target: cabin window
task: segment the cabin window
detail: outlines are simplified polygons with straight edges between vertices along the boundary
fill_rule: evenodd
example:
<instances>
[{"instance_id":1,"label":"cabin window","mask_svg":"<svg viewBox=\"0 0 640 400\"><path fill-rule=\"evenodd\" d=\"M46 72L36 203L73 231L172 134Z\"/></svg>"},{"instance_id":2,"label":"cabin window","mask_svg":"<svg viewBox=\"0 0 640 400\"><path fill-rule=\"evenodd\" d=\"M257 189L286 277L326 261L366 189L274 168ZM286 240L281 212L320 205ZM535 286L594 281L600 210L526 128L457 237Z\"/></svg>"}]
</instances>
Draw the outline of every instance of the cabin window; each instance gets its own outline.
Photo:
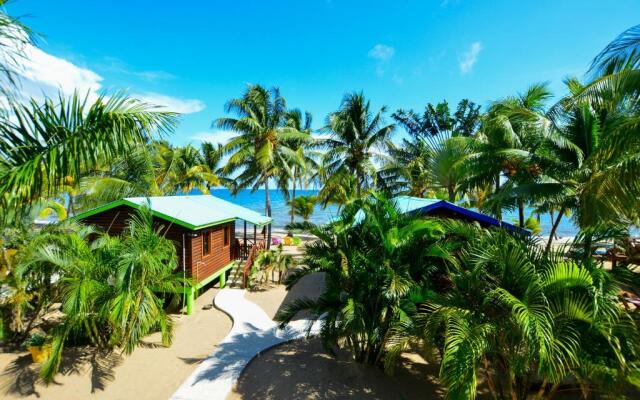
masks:
<instances>
[{"instance_id":1,"label":"cabin window","mask_svg":"<svg viewBox=\"0 0 640 400\"><path fill-rule=\"evenodd\" d=\"M210 253L211 231L206 231L208 232L204 232L203 237L203 255L209 255Z\"/></svg>"},{"instance_id":2,"label":"cabin window","mask_svg":"<svg viewBox=\"0 0 640 400\"><path fill-rule=\"evenodd\" d=\"M230 227L228 224L224 229L224 245L225 247L229 245L230 237Z\"/></svg>"}]
</instances>

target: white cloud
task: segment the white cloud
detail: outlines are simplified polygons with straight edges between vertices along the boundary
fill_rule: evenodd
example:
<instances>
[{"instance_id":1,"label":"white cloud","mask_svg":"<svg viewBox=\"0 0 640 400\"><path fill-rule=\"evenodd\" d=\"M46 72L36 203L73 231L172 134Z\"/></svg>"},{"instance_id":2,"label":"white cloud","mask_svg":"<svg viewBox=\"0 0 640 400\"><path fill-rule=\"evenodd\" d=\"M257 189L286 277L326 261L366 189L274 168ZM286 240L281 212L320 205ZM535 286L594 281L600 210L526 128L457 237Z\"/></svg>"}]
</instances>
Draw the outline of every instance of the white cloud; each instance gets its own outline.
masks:
<instances>
[{"instance_id":1,"label":"white cloud","mask_svg":"<svg viewBox=\"0 0 640 400\"><path fill-rule=\"evenodd\" d=\"M462 74L470 73L477 61L480 53L482 49L482 45L481 42L473 42L470 47L469 50L464 53L459 63L459 67Z\"/></svg>"},{"instance_id":2,"label":"white cloud","mask_svg":"<svg viewBox=\"0 0 640 400\"><path fill-rule=\"evenodd\" d=\"M99 65L99 70L107 72L129 76L151 82L162 80L168 80L176 78L175 75L165 71L159 70L138 70L119 59L115 57L105 57L104 62Z\"/></svg>"},{"instance_id":3,"label":"white cloud","mask_svg":"<svg viewBox=\"0 0 640 400\"><path fill-rule=\"evenodd\" d=\"M54 97L61 93L67 96L76 91L83 95L87 95L94 100L102 86L103 77L93 71L76 65L64 59L51 55L32 45L27 44L20 47L24 58L18 60L18 66L14 69L20 77L20 95L26 99L31 98L42 100L45 96Z\"/></svg>"},{"instance_id":4,"label":"white cloud","mask_svg":"<svg viewBox=\"0 0 640 400\"><path fill-rule=\"evenodd\" d=\"M0 42L1 46L14 46L25 56L18 59L15 71L20 77L20 88L18 92L23 99L33 98L37 101L41 101L45 97L55 97L60 93L65 96L69 96L76 91L83 96L87 95L90 102L95 100L103 88L104 77L87 68L78 66L66 59L55 56L29 44L9 43L5 40ZM204 109L205 105L202 101L194 99L182 99L162 94L149 92L131 96L153 104L164 107L169 110L181 113L194 113ZM148 70L146 78L151 77Z\"/></svg>"},{"instance_id":5,"label":"white cloud","mask_svg":"<svg viewBox=\"0 0 640 400\"><path fill-rule=\"evenodd\" d=\"M368 55L369 57L379 61L385 62L390 60L394 56L395 52L395 48L382 44L376 44L373 48L369 50Z\"/></svg>"},{"instance_id":6,"label":"white cloud","mask_svg":"<svg viewBox=\"0 0 640 400\"><path fill-rule=\"evenodd\" d=\"M132 94L132 96L145 102L159 106L166 110L184 114L195 113L204 110L206 106L202 101L195 99L182 99L161 94L152 92L145 92L147 93Z\"/></svg>"},{"instance_id":7,"label":"white cloud","mask_svg":"<svg viewBox=\"0 0 640 400\"><path fill-rule=\"evenodd\" d=\"M227 143L232 139L238 135L238 133L233 131L221 130L215 131L208 131L198 132L192 135L190 139L198 140L204 142L208 142L216 144L218 143L223 145Z\"/></svg>"}]
</instances>

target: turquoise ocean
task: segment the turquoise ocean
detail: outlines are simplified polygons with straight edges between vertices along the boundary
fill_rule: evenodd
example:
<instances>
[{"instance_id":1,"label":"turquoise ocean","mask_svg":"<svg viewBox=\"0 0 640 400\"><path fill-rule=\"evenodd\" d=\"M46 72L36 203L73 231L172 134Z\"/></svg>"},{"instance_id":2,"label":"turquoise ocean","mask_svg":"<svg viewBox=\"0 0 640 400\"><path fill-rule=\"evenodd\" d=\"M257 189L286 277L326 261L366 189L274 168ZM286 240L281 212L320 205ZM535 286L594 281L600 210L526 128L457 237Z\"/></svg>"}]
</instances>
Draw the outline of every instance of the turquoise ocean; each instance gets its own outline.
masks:
<instances>
[{"instance_id":1,"label":"turquoise ocean","mask_svg":"<svg viewBox=\"0 0 640 400\"><path fill-rule=\"evenodd\" d=\"M249 190L242 190L234 196L228 189L215 189L211 191L212 195L264 214L265 212L265 194L264 190L259 190L252 192ZM270 190L270 196L272 208L272 214L274 221L274 228L282 228L290 222L290 208L285 197L280 191L274 190ZM336 205L323 208L318 205L315 210L310 220L314 223L321 224L326 222L338 214ZM577 229L569 218L565 218L561 221L556 234L561 237L572 236L576 235ZM551 223L549 215L542 214L540 218L543 236L548 235L551 228ZM517 212L517 211L504 212L504 220L508 222L513 222L517 221ZM313 195L317 194L317 190L297 190L295 195ZM527 217L531 214L531 210L526 210Z\"/></svg>"}]
</instances>

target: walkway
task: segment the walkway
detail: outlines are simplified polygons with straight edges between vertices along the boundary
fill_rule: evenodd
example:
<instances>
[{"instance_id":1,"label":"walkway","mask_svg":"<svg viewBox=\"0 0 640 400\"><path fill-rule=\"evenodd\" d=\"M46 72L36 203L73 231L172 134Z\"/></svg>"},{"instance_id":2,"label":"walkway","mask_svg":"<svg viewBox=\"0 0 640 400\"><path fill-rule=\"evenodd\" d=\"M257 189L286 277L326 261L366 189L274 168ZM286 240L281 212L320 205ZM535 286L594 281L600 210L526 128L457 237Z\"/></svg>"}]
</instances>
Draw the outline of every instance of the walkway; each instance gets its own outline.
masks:
<instances>
[{"instance_id":1,"label":"walkway","mask_svg":"<svg viewBox=\"0 0 640 400\"><path fill-rule=\"evenodd\" d=\"M227 336L216 346L216 350L206 359L199 366L171 397L172 400L208 400L225 399L232 389L246 365L259 353L278 344L305 336L309 321L305 320L293 321L286 330L278 330L276 325L258 305L244 298L245 291L238 289L222 289L214 299L215 305L230 316L233 320L233 327ZM311 331L313 335L318 332L318 326L314 325Z\"/></svg>"}]
</instances>

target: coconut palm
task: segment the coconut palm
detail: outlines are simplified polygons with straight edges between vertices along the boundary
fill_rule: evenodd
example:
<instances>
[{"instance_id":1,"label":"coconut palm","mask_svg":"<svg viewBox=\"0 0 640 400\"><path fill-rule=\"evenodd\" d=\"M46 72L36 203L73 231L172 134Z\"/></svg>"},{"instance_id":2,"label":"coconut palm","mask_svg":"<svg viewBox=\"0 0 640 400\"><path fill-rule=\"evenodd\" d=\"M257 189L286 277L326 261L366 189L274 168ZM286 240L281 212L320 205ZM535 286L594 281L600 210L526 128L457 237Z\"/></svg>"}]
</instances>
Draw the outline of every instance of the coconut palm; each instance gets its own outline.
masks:
<instances>
[{"instance_id":1,"label":"coconut palm","mask_svg":"<svg viewBox=\"0 0 640 400\"><path fill-rule=\"evenodd\" d=\"M430 245L443 234L440 225L433 221L407 217L399 213L392 203L378 196L359 199L344 208L339 220L333 224L313 228L313 232L320 240L307 245L303 266L293 272L287 279L288 288L310 273L325 272L326 289L318 299L301 298L282 308L274 318L284 326L301 310L309 311L312 319L318 320L321 325L320 336L327 350L343 345L350 349L356 361L371 364L376 363L384 355L388 329L400 316L400 304L410 291L419 284L412 279L417 266L415 262L434 249Z\"/></svg>"},{"instance_id":2,"label":"coconut palm","mask_svg":"<svg viewBox=\"0 0 640 400\"><path fill-rule=\"evenodd\" d=\"M370 102L364 98L363 93L352 93L345 95L339 110L329 115L327 119L327 124L324 130L330 133L330 137L322 142L326 146L325 165L331 175L341 171L346 171L356 177L356 195L360 196L364 188L371 186L371 178L375 177L376 168L374 162L379 154L375 151L387 145L389 139L395 128L395 124L386 124L383 117L387 107L383 107L374 113L370 109Z\"/></svg>"},{"instance_id":3,"label":"coconut palm","mask_svg":"<svg viewBox=\"0 0 640 400\"><path fill-rule=\"evenodd\" d=\"M452 114L448 103L444 101L435 105L428 103L421 115L412 110L398 110L391 116L414 138L422 138L437 137L444 138L462 136L469 137L474 135L479 127L480 119L480 106L467 99L462 99L458 104L454 113Z\"/></svg>"},{"instance_id":4,"label":"coconut palm","mask_svg":"<svg viewBox=\"0 0 640 400\"><path fill-rule=\"evenodd\" d=\"M285 127L286 117L286 102L277 88L267 89L259 85L249 85L242 97L228 101L225 107L226 112L236 114L238 118L228 117L218 118L215 122L216 127L232 130L239 133L224 146L224 152L231 155L223 170L224 174L228 176L235 174L236 190L249 187L253 192L263 185L265 192L265 212L267 216L271 216L271 207L269 187L271 179L276 179L280 189L286 192L287 188L284 177L291 177L291 166L297 163L295 152L286 145L294 140L303 141L308 139L308 134ZM271 224L268 228L267 246L271 245Z\"/></svg>"},{"instance_id":5,"label":"coconut palm","mask_svg":"<svg viewBox=\"0 0 640 400\"><path fill-rule=\"evenodd\" d=\"M152 153L157 184L160 191L164 194L188 193L195 189L199 190L203 193L208 193L210 186L218 186L221 182L216 173L206 164L202 153L196 148L189 144L182 147L174 146L164 141L153 143Z\"/></svg>"},{"instance_id":6,"label":"coconut palm","mask_svg":"<svg viewBox=\"0 0 640 400\"><path fill-rule=\"evenodd\" d=\"M398 146L390 142L388 150L389 156L378 173L378 185L385 191L393 195L398 194L405 194L417 197L423 197L428 193L431 188L431 175L429 171L429 163L431 152L427 141L423 140L411 140L403 139L402 143Z\"/></svg>"},{"instance_id":7,"label":"coconut palm","mask_svg":"<svg viewBox=\"0 0 640 400\"><path fill-rule=\"evenodd\" d=\"M301 110L295 109L287 112L286 119L286 125L309 136L303 141L291 141L288 145L295 153L297 161L291 168L292 175L291 180L292 187L290 199L291 209L290 213L291 223L294 223L296 210L294 206L296 199L296 190L298 183L301 187L308 183L308 179L311 175L310 172L316 168L317 164L315 160L315 154L310 150L315 141L311 137L312 130L311 129L312 117L309 112L305 112L303 117Z\"/></svg>"},{"instance_id":8,"label":"coconut palm","mask_svg":"<svg viewBox=\"0 0 640 400\"><path fill-rule=\"evenodd\" d=\"M494 213L500 215L503 208L514 208L518 210L518 222L521 227L525 224L525 208L527 200L524 196L514 195L514 189L521 185L533 182L541 175L541 170L547 161L547 148L551 144L562 149L569 146L554 134L553 128L545 115L545 103L552 96L546 84L534 84L523 93L503 99L492 104L483 120L482 127L478 136L477 152L468 166L469 176L465 185L473 187L481 187L491 183L495 184L495 189L487 204L488 208L493 209ZM503 184L501 177L507 178Z\"/></svg>"},{"instance_id":9,"label":"coconut palm","mask_svg":"<svg viewBox=\"0 0 640 400\"><path fill-rule=\"evenodd\" d=\"M56 102L48 98L42 105L32 101L28 104L12 103L9 112L9 118L0 125L0 188L2 207L9 207L18 211L26 211L27 207L39 198L55 195L68 176L77 181L83 174L98 165L101 161L115 158L130 151L137 145L143 144L158 132L165 133L172 129L176 121L176 114L157 110L152 106L120 94L113 95L108 98L100 96L92 102L75 94L67 99L60 96ZM12 193L9 198L4 193Z\"/></svg>"},{"instance_id":10,"label":"coconut palm","mask_svg":"<svg viewBox=\"0 0 640 400\"><path fill-rule=\"evenodd\" d=\"M295 214L296 214L302 217L304 222L308 222L308 221L313 213L317 200L317 196L298 196L298 197L291 199L290 202L291 207L295 210Z\"/></svg>"}]
</instances>

